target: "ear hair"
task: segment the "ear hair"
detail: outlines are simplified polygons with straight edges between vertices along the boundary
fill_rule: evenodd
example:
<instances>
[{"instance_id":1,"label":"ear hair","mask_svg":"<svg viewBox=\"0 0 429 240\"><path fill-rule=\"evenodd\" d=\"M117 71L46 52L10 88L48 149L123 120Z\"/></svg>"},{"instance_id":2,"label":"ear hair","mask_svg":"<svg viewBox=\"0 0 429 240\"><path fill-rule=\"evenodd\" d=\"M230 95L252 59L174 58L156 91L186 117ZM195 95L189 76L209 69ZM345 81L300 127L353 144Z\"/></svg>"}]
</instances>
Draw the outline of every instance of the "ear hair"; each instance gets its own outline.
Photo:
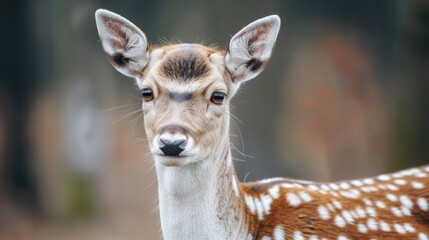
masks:
<instances>
[{"instance_id":1,"label":"ear hair","mask_svg":"<svg viewBox=\"0 0 429 240\"><path fill-rule=\"evenodd\" d=\"M234 83L240 84L242 82L247 81L257 76L266 66L270 58L276 41L280 26L280 18L276 15L272 15L253 22L234 35L230 42L228 51L225 57L225 65L232 75Z\"/></svg>"},{"instance_id":2,"label":"ear hair","mask_svg":"<svg viewBox=\"0 0 429 240\"><path fill-rule=\"evenodd\" d=\"M145 34L136 26L126 19L117 14L103 9L98 9L95 14L97 28L102 44L104 51L112 65L120 72L124 75L137 78L141 77L142 72L148 63L149 59L148 46L148 42Z\"/></svg>"}]
</instances>

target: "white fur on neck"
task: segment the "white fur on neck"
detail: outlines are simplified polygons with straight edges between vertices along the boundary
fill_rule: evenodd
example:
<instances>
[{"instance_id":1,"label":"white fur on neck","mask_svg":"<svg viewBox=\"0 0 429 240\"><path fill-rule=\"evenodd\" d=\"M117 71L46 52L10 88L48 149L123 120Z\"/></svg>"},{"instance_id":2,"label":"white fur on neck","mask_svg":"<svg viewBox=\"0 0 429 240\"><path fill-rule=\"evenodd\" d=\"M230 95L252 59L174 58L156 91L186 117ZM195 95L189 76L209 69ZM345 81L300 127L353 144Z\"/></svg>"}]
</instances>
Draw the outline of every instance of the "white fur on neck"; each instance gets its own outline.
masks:
<instances>
[{"instance_id":1,"label":"white fur on neck","mask_svg":"<svg viewBox=\"0 0 429 240\"><path fill-rule=\"evenodd\" d=\"M162 230L165 240L176 239L244 239L248 234L243 232L240 226L237 227L237 222L227 216L220 216L218 209L220 198L228 198L228 201L235 201L228 196L218 196L219 188L232 189L232 185L229 187L219 186L219 175L220 167L225 167L225 164L220 165L212 160L206 160L181 167L166 167L156 162L159 191L159 204Z\"/></svg>"}]
</instances>

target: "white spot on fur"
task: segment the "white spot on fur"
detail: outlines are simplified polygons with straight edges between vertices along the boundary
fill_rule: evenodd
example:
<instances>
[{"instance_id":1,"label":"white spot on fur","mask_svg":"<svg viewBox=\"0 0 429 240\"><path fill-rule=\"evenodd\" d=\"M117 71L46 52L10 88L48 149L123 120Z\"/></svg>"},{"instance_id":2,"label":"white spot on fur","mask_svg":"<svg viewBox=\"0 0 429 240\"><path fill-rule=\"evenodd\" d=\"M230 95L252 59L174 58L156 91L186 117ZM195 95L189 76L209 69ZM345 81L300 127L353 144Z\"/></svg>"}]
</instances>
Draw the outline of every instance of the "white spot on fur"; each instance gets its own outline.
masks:
<instances>
[{"instance_id":1,"label":"white spot on fur","mask_svg":"<svg viewBox=\"0 0 429 240\"><path fill-rule=\"evenodd\" d=\"M373 218L369 218L371 219L368 219L367 224L368 229L375 231L378 230L378 224Z\"/></svg>"},{"instance_id":2,"label":"white spot on fur","mask_svg":"<svg viewBox=\"0 0 429 240\"><path fill-rule=\"evenodd\" d=\"M355 199L357 199L360 195L361 194L359 190L353 189L349 191L341 191L340 194L341 195L346 198Z\"/></svg>"},{"instance_id":3,"label":"white spot on fur","mask_svg":"<svg viewBox=\"0 0 429 240\"><path fill-rule=\"evenodd\" d=\"M410 208L408 208L404 206L403 207L402 205L401 210L403 214L403 215L407 216L411 216L411 212Z\"/></svg>"},{"instance_id":4,"label":"white spot on fur","mask_svg":"<svg viewBox=\"0 0 429 240\"><path fill-rule=\"evenodd\" d=\"M255 198L254 200L257 213L258 217L259 220L263 220L264 212L263 214L264 210L261 202L259 199L260 198Z\"/></svg>"},{"instance_id":5,"label":"white spot on fur","mask_svg":"<svg viewBox=\"0 0 429 240\"><path fill-rule=\"evenodd\" d=\"M419 236L419 240L429 240L429 239L425 233L419 233L418 238Z\"/></svg>"},{"instance_id":6,"label":"white spot on fur","mask_svg":"<svg viewBox=\"0 0 429 240\"><path fill-rule=\"evenodd\" d=\"M361 195L361 192L360 191L356 189L353 189L349 191L352 197L352 198L356 199L357 198Z\"/></svg>"},{"instance_id":7,"label":"white spot on fur","mask_svg":"<svg viewBox=\"0 0 429 240\"><path fill-rule=\"evenodd\" d=\"M302 191L298 193L300 194L299 195L304 202L310 202L312 201L312 197L307 193Z\"/></svg>"},{"instance_id":8,"label":"white spot on fur","mask_svg":"<svg viewBox=\"0 0 429 240\"><path fill-rule=\"evenodd\" d=\"M404 226L405 230L410 233L414 233L415 232L415 228L409 223L405 223Z\"/></svg>"},{"instance_id":9,"label":"white spot on fur","mask_svg":"<svg viewBox=\"0 0 429 240\"><path fill-rule=\"evenodd\" d=\"M271 240L271 237L265 236L263 236L261 240Z\"/></svg>"},{"instance_id":10,"label":"white spot on fur","mask_svg":"<svg viewBox=\"0 0 429 240\"><path fill-rule=\"evenodd\" d=\"M327 191L323 190L319 190L320 193L326 195L327 193Z\"/></svg>"},{"instance_id":11,"label":"white spot on fur","mask_svg":"<svg viewBox=\"0 0 429 240\"><path fill-rule=\"evenodd\" d=\"M358 219L359 217L357 213L355 212L357 211L350 211L350 213L353 217L354 219Z\"/></svg>"},{"instance_id":12,"label":"white spot on fur","mask_svg":"<svg viewBox=\"0 0 429 240\"><path fill-rule=\"evenodd\" d=\"M414 175L418 178L425 178L428 176L426 175L428 174L421 172Z\"/></svg>"},{"instance_id":13,"label":"white spot on fur","mask_svg":"<svg viewBox=\"0 0 429 240\"><path fill-rule=\"evenodd\" d=\"M331 191L330 194L335 197L338 197L339 196L337 192L333 191Z\"/></svg>"},{"instance_id":14,"label":"white spot on fur","mask_svg":"<svg viewBox=\"0 0 429 240\"><path fill-rule=\"evenodd\" d=\"M356 212L359 217L361 218L365 218L366 217L366 213L362 208L358 207L357 209L356 207Z\"/></svg>"},{"instance_id":15,"label":"white spot on fur","mask_svg":"<svg viewBox=\"0 0 429 240\"><path fill-rule=\"evenodd\" d=\"M385 203L379 200L377 200L375 204L376 204L377 207L382 209L386 208L386 207Z\"/></svg>"},{"instance_id":16,"label":"white spot on fur","mask_svg":"<svg viewBox=\"0 0 429 240\"><path fill-rule=\"evenodd\" d=\"M402 211L397 207L392 207L391 210L392 212L395 216L402 217L403 215Z\"/></svg>"},{"instance_id":17,"label":"white spot on fur","mask_svg":"<svg viewBox=\"0 0 429 240\"><path fill-rule=\"evenodd\" d=\"M361 190L364 192L375 192L379 190L375 187L373 186L363 186L365 187L361 187Z\"/></svg>"},{"instance_id":18,"label":"white spot on fur","mask_svg":"<svg viewBox=\"0 0 429 240\"><path fill-rule=\"evenodd\" d=\"M365 197L362 201L366 204L364 205L371 206L373 205L372 201L366 198Z\"/></svg>"},{"instance_id":19,"label":"white spot on fur","mask_svg":"<svg viewBox=\"0 0 429 240\"><path fill-rule=\"evenodd\" d=\"M309 240L319 240L319 237L315 235L311 235L313 236L310 236Z\"/></svg>"},{"instance_id":20,"label":"white spot on fur","mask_svg":"<svg viewBox=\"0 0 429 240\"><path fill-rule=\"evenodd\" d=\"M342 208L342 204L339 202L335 200L334 199L332 203L334 204L335 208L340 209Z\"/></svg>"},{"instance_id":21,"label":"white spot on fur","mask_svg":"<svg viewBox=\"0 0 429 240\"><path fill-rule=\"evenodd\" d=\"M424 185L422 183L413 181L411 184L413 188L418 189L423 189L424 187Z\"/></svg>"},{"instance_id":22,"label":"white spot on fur","mask_svg":"<svg viewBox=\"0 0 429 240\"><path fill-rule=\"evenodd\" d=\"M273 199L275 199L279 198L279 186L277 185L273 187L268 190L269 193Z\"/></svg>"},{"instance_id":23,"label":"white spot on fur","mask_svg":"<svg viewBox=\"0 0 429 240\"><path fill-rule=\"evenodd\" d=\"M424 198L418 198L417 201L417 203L420 209L424 211L428 211L429 207L427 200Z\"/></svg>"},{"instance_id":24,"label":"white spot on fur","mask_svg":"<svg viewBox=\"0 0 429 240\"><path fill-rule=\"evenodd\" d=\"M394 224L394 226L393 224L395 231L399 233L400 234L405 234L406 232L405 228L401 225L399 224Z\"/></svg>"},{"instance_id":25,"label":"white spot on fur","mask_svg":"<svg viewBox=\"0 0 429 240\"><path fill-rule=\"evenodd\" d=\"M278 226L274 229L273 237L274 235L274 240L285 240L286 236L285 232L283 228L284 227Z\"/></svg>"},{"instance_id":26,"label":"white spot on fur","mask_svg":"<svg viewBox=\"0 0 429 240\"><path fill-rule=\"evenodd\" d=\"M255 210L256 210L255 204L253 198L254 197L248 196L246 194L245 198L245 202L247 206L252 214L255 214Z\"/></svg>"},{"instance_id":27,"label":"white spot on fur","mask_svg":"<svg viewBox=\"0 0 429 240\"><path fill-rule=\"evenodd\" d=\"M400 201L402 204L404 206L410 209L413 207L413 204L409 197L405 195L403 195L399 197Z\"/></svg>"},{"instance_id":28,"label":"white spot on fur","mask_svg":"<svg viewBox=\"0 0 429 240\"><path fill-rule=\"evenodd\" d=\"M371 207L367 207L366 210L367 214L372 217L376 217L377 215L376 211L375 209Z\"/></svg>"},{"instance_id":29,"label":"white spot on fur","mask_svg":"<svg viewBox=\"0 0 429 240\"><path fill-rule=\"evenodd\" d=\"M363 186L363 183L359 180L354 180L350 182L352 183L351 184L357 187Z\"/></svg>"},{"instance_id":30,"label":"white spot on fur","mask_svg":"<svg viewBox=\"0 0 429 240\"><path fill-rule=\"evenodd\" d=\"M348 240L348 238L344 236L338 236L337 240Z\"/></svg>"},{"instance_id":31,"label":"white spot on fur","mask_svg":"<svg viewBox=\"0 0 429 240\"><path fill-rule=\"evenodd\" d=\"M395 178L399 178L403 177L402 173L398 172L400 173L396 173L392 174L392 177Z\"/></svg>"},{"instance_id":32,"label":"white spot on fur","mask_svg":"<svg viewBox=\"0 0 429 240\"><path fill-rule=\"evenodd\" d=\"M397 201L397 196L389 193L387 195L386 193L386 198L391 201L393 202Z\"/></svg>"},{"instance_id":33,"label":"white spot on fur","mask_svg":"<svg viewBox=\"0 0 429 240\"><path fill-rule=\"evenodd\" d=\"M330 215L328 210L325 206L321 205L320 204L317 210L319 214L319 215L322 219L326 220L330 219Z\"/></svg>"},{"instance_id":34,"label":"white spot on fur","mask_svg":"<svg viewBox=\"0 0 429 240\"><path fill-rule=\"evenodd\" d=\"M260 198L262 203L263 209L264 207L264 212L266 215L270 214L271 202L272 204L273 198L272 200L271 196L262 194Z\"/></svg>"},{"instance_id":35,"label":"white spot on fur","mask_svg":"<svg viewBox=\"0 0 429 240\"><path fill-rule=\"evenodd\" d=\"M334 190L339 190L340 188L337 184L333 183L331 183L330 182L329 187Z\"/></svg>"},{"instance_id":36,"label":"white spot on fur","mask_svg":"<svg viewBox=\"0 0 429 240\"><path fill-rule=\"evenodd\" d=\"M300 231L295 231L293 235L294 239L295 240L304 240L304 237Z\"/></svg>"},{"instance_id":37,"label":"white spot on fur","mask_svg":"<svg viewBox=\"0 0 429 240\"><path fill-rule=\"evenodd\" d=\"M379 180L384 181L388 181L392 178L390 176L386 175L381 175L376 178Z\"/></svg>"},{"instance_id":38,"label":"white spot on fur","mask_svg":"<svg viewBox=\"0 0 429 240\"><path fill-rule=\"evenodd\" d=\"M385 232L390 232L391 230L390 225L384 221L380 221L379 224L381 230Z\"/></svg>"},{"instance_id":39,"label":"white spot on fur","mask_svg":"<svg viewBox=\"0 0 429 240\"><path fill-rule=\"evenodd\" d=\"M345 221L341 216L337 215L336 214L334 221L335 224L339 227L345 227L346 223Z\"/></svg>"},{"instance_id":40,"label":"white spot on fur","mask_svg":"<svg viewBox=\"0 0 429 240\"><path fill-rule=\"evenodd\" d=\"M331 190L329 186L325 184L322 184L320 187L321 189L327 191Z\"/></svg>"},{"instance_id":41,"label":"white spot on fur","mask_svg":"<svg viewBox=\"0 0 429 240\"><path fill-rule=\"evenodd\" d=\"M353 217L349 211L342 211L342 215L343 217L347 222L348 223L350 224L354 222L354 221Z\"/></svg>"},{"instance_id":42,"label":"white spot on fur","mask_svg":"<svg viewBox=\"0 0 429 240\"><path fill-rule=\"evenodd\" d=\"M357 228L358 226L358 231L362 233L367 233L368 229L367 228L364 224L358 224Z\"/></svg>"},{"instance_id":43,"label":"white spot on fur","mask_svg":"<svg viewBox=\"0 0 429 240\"><path fill-rule=\"evenodd\" d=\"M318 189L320 188L315 185L308 185L308 188L315 191L320 190Z\"/></svg>"},{"instance_id":44,"label":"white spot on fur","mask_svg":"<svg viewBox=\"0 0 429 240\"><path fill-rule=\"evenodd\" d=\"M370 178L366 178L368 179L364 179L363 182L365 184L369 185L374 184L374 180Z\"/></svg>"},{"instance_id":45,"label":"white spot on fur","mask_svg":"<svg viewBox=\"0 0 429 240\"><path fill-rule=\"evenodd\" d=\"M340 184L340 186L343 190L344 188L345 190L350 188L350 185L347 183L344 182Z\"/></svg>"},{"instance_id":46,"label":"white spot on fur","mask_svg":"<svg viewBox=\"0 0 429 240\"><path fill-rule=\"evenodd\" d=\"M286 197L287 200L291 206L295 206L295 207L300 205L302 202L300 198L294 193L288 193Z\"/></svg>"},{"instance_id":47,"label":"white spot on fur","mask_svg":"<svg viewBox=\"0 0 429 240\"><path fill-rule=\"evenodd\" d=\"M401 179L395 179L394 182L395 184L400 185L405 185L407 182L405 180Z\"/></svg>"},{"instance_id":48,"label":"white spot on fur","mask_svg":"<svg viewBox=\"0 0 429 240\"><path fill-rule=\"evenodd\" d=\"M389 183L386 187L390 190L393 191L397 191L399 188L397 186L390 184Z\"/></svg>"}]
</instances>

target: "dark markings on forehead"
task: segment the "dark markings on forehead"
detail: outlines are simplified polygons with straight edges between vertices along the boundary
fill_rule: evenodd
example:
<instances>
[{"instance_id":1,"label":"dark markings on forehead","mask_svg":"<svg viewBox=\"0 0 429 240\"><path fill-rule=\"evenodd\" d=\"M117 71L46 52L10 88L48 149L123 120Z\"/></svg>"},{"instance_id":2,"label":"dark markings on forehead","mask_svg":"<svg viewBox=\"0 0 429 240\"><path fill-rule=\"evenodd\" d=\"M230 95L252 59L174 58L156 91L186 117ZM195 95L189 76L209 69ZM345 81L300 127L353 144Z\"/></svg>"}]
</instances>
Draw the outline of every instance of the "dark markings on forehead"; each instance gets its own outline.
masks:
<instances>
[{"instance_id":1,"label":"dark markings on forehead","mask_svg":"<svg viewBox=\"0 0 429 240\"><path fill-rule=\"evenodd\" d=\"M170 92L169 94L169 98L174 101L179 102L187 101L191 99L192 99L193 95L192 93L182 93Z\"/></svg>"},{"instance_id":2,"label":"dark markings on forehead","mask_svg":"<svg viewBox=\"0 0 429 240\"><path fill-rule=\"evenodd\" d=\"M201 53L197 52L197 50L193 48L188 48L175 52L170 55L165 59L162 67L161 68L161 73L164 77L176 80L186 81L191 80L197 80L208 75L210 72L210 68L208 64L208 60L206 56Z\"/></svg>"}]
</instances>

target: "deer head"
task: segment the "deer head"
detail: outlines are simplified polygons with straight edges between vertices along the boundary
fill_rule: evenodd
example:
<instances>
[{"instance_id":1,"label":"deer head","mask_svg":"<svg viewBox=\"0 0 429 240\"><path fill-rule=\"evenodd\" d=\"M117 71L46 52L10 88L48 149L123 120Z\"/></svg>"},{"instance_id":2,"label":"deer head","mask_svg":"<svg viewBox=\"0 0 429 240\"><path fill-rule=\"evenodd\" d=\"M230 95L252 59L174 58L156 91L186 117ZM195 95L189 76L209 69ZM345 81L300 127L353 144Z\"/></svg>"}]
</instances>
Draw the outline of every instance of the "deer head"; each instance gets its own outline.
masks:
<instances>
[{"instance_id":1,"label":"deer head","mask_svg":"<svg viewBox=\"0 0 429 240\"><path fill-rule=\"evenodd\" d=\"M101 9L96 12L96 21L99 34L105 54L113 66L124 75L135 78L143 96L142 108L144 113L145 128L151 151L156 161L166 166L181 166L209 159L211 155L219 154L229 143L228 131L229 127L229 104L241 83L252 79L262 72L270 59L280 26L280 18L275 15L260 19L250 24L234 35L231 40L227 51L222 51L197 44L182 44L153 47L149 44L146 35L137 27L126 19L114 13Z\"/></svg>"}]
</instances>

